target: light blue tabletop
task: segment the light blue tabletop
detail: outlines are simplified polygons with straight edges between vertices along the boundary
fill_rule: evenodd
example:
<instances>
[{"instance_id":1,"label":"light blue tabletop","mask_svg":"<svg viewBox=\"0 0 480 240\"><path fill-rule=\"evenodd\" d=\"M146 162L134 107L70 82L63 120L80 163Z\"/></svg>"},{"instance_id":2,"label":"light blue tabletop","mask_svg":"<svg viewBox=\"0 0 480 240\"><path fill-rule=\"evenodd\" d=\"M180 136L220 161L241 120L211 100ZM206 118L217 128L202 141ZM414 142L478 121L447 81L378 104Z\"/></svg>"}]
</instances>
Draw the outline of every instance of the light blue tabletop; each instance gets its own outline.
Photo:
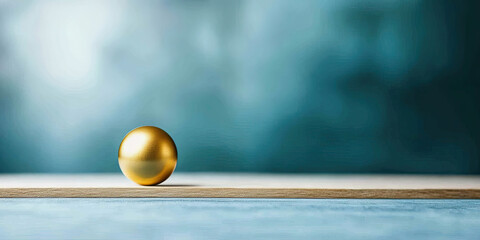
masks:
<instances>
[{"instance_id":1,"label":"light blue tabletop","mask_svg":"<svg viewBox=\"0 0 480 240\"><path fill-rule=\"evenodd\" d=\"M320 199L316 200L296 199L0 199L0 239L162 239L410 239L480 239L480 200L360 200Z\"/></svg>"}]
</instances>

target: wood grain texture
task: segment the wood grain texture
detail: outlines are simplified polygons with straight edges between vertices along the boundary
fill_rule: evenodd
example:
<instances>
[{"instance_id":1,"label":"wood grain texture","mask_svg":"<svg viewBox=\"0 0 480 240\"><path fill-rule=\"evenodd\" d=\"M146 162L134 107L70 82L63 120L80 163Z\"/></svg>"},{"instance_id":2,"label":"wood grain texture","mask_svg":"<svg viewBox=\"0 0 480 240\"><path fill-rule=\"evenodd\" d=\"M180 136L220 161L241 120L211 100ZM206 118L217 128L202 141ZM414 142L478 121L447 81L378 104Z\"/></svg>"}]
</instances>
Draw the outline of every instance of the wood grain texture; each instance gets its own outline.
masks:
<instances>
[{"instance_id":1,"label":"wood grain texture","mask_svg":"<svg viewBox=\"0 0 480 240\"><path fill-rule=\"evenodd\" d=\"M175 173L170 179L158 186L140 186L130 181L120 174L81 174L59 175L33 174L12 174L0 175L0 198L112 198L147 197L202 198L374 198L397 199L424 199L428 198L451 199L480 199L480 176L444 176L422 175L328 175L268 174L206 173Z\"/></svg>"}]
</instances>

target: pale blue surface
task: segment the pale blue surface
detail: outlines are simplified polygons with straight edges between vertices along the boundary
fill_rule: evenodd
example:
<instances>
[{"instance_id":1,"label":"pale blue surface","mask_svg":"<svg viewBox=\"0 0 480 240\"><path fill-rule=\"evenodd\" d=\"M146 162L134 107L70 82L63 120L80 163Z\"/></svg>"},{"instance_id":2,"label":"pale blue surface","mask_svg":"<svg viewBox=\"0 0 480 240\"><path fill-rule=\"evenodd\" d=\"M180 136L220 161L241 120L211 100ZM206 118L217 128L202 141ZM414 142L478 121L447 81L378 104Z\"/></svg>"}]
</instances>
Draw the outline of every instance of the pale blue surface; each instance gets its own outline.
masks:
<instances>
[{"instance_id":1,"label":"pale blue surface","mask_svg":"<svg viewBox=\"0 0 480 240\"><path fill-rule=\"evenodd\" d=\"M319 200L243 199L0 199L0 239L253 239L415 239L480 239L480 200L341 200L323 199Z\"/></svg>"}]
</instances>

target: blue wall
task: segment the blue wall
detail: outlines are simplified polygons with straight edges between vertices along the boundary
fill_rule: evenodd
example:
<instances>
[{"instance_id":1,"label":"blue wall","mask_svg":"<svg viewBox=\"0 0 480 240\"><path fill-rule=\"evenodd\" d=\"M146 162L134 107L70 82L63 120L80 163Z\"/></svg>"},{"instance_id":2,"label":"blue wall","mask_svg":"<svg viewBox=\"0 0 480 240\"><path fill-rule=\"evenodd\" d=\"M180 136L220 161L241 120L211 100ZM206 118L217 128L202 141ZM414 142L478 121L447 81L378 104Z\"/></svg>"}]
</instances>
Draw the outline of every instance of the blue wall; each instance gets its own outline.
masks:
<instances>
[{"instance_id":1,"label":"blue wall","mask_svg":"<svg viewBox=\"0 0 480 240\"><path fill-rule=\"evenodd\" d=\"M133 128L143 125L155 125L169 132L176 142L179 152L177 171L331 172L440 173L480 173L479 25L478 8L474 1L292 1L286 0L254 1L11 1L0 2L0 172L94 172L117 171L117 149L124 135Z\"/></svg>"}]
</instances>

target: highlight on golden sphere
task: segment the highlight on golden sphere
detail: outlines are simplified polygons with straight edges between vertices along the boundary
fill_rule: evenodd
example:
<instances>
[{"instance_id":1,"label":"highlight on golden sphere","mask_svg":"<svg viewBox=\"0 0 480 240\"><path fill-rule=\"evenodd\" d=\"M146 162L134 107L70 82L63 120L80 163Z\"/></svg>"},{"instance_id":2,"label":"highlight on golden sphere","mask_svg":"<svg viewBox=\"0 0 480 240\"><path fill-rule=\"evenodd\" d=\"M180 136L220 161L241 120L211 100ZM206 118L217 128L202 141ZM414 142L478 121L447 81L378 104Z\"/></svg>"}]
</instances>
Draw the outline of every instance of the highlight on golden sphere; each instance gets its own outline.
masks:
<instances>
[{"instance_id":1,"label":"highlight on golden sphere","mask_svg":"<svg viewBox=\"0 0 480 240\"><path fill-rule=\"evenodd\" d=\"M130 131L124 138L119 147L118 158L121 170L126 177L135 182L141 185L156 185L166 180L173 172L176 166L177 160L177 150L174 141L166 132L159 128L151 126L142 126Z\"/></svg>"}]
</instances>

